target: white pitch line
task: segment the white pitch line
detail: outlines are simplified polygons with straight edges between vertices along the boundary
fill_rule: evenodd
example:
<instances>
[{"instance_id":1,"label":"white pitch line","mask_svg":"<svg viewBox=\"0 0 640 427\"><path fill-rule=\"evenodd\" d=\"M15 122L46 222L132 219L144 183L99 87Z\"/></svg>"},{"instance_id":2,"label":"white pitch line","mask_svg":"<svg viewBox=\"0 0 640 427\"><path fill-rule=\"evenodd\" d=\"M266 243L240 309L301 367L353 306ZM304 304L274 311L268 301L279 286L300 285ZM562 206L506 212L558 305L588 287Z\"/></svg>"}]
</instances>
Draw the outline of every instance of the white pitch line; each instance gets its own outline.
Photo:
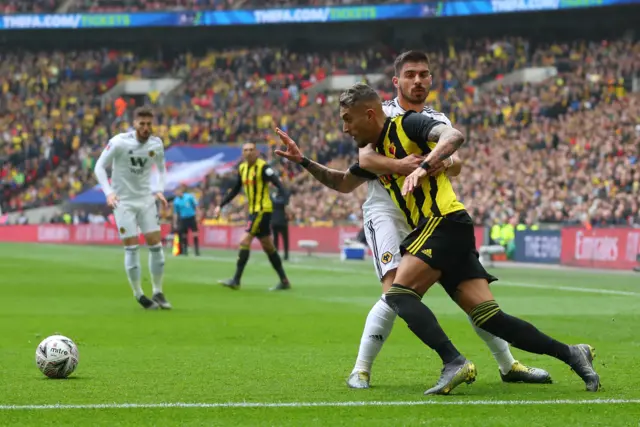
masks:
<instances>
[{"instance_id":1,"label":"white pitch line","mask_svg":"<svg viewBox=\"0 0 640 427\"><path fill-rule=\"evenodd\" d=\"M601 294L625 296L629 296L640 297L640 293L629 291L613 290L597 288L589 288L566 286L545 285L537 284L519 283L507 281L497 281L490 286L503 286L527 288L547 289L581 293L588 293Z\"/></svg>"},{"instance_id":2,"label":"white pitch line","mask_svg":"<svg viewBox=\"0 0 640 427\"><path fill-rule=\"evenodd\" d=\"M499 281L493 283L492 286L518 287L523 288L546 289L560 291L582 293L587 293L612 295L640 297L640 292L604 289L600 288L589 288L569 286L534 284L506 281ZM314 265L295 264L289 263L286 267L292 269L311 270L333 272L340 272L356 274L366 274L362 264L353 266L353 268L347 268L342 266L330 267L323 265L312 266ZM235 263L237 260L232 258L208 256L204 256L197 258L182 258L186 260L200 260L205 259L223 262ZM265 266L270 265L265 262L260 262Z\"/></svg>"},{"instance_id":3,"label":"white pitch line","mask_svg":"<svg viewBox=\"0 0 640 427\"><path fill-rule=\"evenodd\" d=\"M85 404L61 404L27 405L0 405L0 410L4 411L15 410L58 410L81 409L147 409L170 408L294 408L321 407L356 407L379 406L460 406L509 406L532 405L603 405L640 404L640 399L606 399L574 400L559 399L555 400L467 400L445 401L431 400L409 401L356 401L334 402L237 402L219 403L185 403L181 402L171 403L135 403Z\"/></svg>"}]
</instances>

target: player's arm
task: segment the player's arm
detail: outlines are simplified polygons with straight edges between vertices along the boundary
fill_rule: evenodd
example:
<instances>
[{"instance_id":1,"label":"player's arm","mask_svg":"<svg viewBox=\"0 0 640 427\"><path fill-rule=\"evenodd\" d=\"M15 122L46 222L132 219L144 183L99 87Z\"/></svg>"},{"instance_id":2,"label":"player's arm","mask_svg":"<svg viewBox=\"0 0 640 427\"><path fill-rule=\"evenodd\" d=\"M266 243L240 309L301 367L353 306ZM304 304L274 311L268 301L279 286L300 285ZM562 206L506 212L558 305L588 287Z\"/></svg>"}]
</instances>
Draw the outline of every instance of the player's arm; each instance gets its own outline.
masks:
<instances>
[{"instance_id":1,"label":"player's arm","mask_svg":"<svg viewBox=\"0 0 640 427\"><path fill-rule=\"evenodd\" d=\"M287 194L287 189L285 188L273 169L267 164L262 171L262 177L265 182L269 182L275 186L283 194Z\"/></svg>"},{"instance_id":2,"label":"player's arm","mask_svg":"<svg viewBox=\"0 0 640 427\"><path fill-rule=\"evenodd\" d=\"M335 169L329 168L307 158L303 157L300 163L315 179L327 187L342 193L350 193L368 180L377 178L377 176L359 167L357 163L348 170L344 171L340 171Z\"/></svg>"},{"instance_id":3,"label":"player's arm","mask_svg":"<svg viewBox=\"0 0 640 427\"><path fill-rule=\"evenodd\" d=\"M452 177L458 176L461 172L462 166L462 162L458 154L459 153L455 153L449 158L451 159L451 163L446 168L446 172L447 176Z\"/></svg>"},{"instance_id":4,"label":"player's arm","mask_svg":"<svg viewBox=\"0 0 640 427\"><path fill-rule=\"evenodd\" d=\"M385 175L394 174L406 176L413 172L423 159L417 156L410 155L402 159L393 159L376 152L372 144L371 144L359 150L359 163L362 168L378 175Z\"/></svg>"},{"instance_id":5,"label":"player's arm","mask_svg":"<svg viewBox=\"0 0 640 427\"><path fill-rule=\"evenodd\" d=\"M420 185L421 180L425 177L433 170L440 168L443 162L448 160L458 149L466 140L461 132L445 123L425 116L420 114L415 113L405 115L402 125L408 137L416 142L437 142L435 146L416 170L408 176L403 185L402 194L405 195L413 190Z\"/></svg>"},{"instance_id":6,"label":"player's arm","mask_svg":"<svg viewBox=\"0 0 640 427\"><path fill-rule=\"evenodd\" d=\"M168 202L164 196L164 192L166 183L166 165L165 160L164 147L161 140L160 143L160 148L153 158L154 158L158 173L158 183L155 194L156 198L161 201L165 208L168 207Z\"/></svg>"},{"instance_id":7,"label":"player's arm","mask_svg":"<svg viewBox=\"0 0 640 427\"><path fill-rule=\"evenodd\" d=\"M94 173L98 182L101 186L107 200L108 205L115 209L117 202L117 196L110 184L106 168L112 166L113 162L117 155L118 147L117 142L111 139L99 157L94 168Z\"/></svg>"},{"instance_id":8,"label":"player's arm","mask_svg":"<svg viewBox=\"0 0 640 427\"><path fill-rule=\"evenodd\" d=\"M343 193L350 193L368 179L354 175L351 171L340 171L323 166L303 156L298 146L285 132L280 129L275 129L281 141L286 147L287 151L275 150L275 154L285 158L304 167L317 180L327 187ZM373 175L373 179L377 178Z\"/></svg>"},{"instance_id":9,"label":"player's arm","mask_svg":"<svg viewBox=\"0 0 640 427\"><path fill-rule=\"evenodd\" d=\"M239 173L237 173L234 183L231 189L224 197L220 204L216 209L219 214L219 210L232 201L239 193L242 187L241 177Z\"/></svg>"},{"instance_id":10,"label":"player's arm","mask_svg":"<svg viewBox=\"0 0 640 427\"><path fill-rule=\"evenodd\" d=\"M167 175L165 159L164 150L165 149L161 148L158 153L154 157L154 158L158 172L158 186L156 191L160 193L164 193L166 182L166 175Z\"/></svg>"},{"instance_id":11,"label":"player's arm","mask_svg":"<svg viewBox=\"0 0 640 427\"><path fill-rule=\"evenodd\" d=\"M423 168L425 164L433 167L451 157L462 145L465 141L464 135L459 131L443 122L417 113L409 113L403 117L402 125L408 137L415 142L436 142L436 146L427 155L421 165Z\"/></svg>"}]
</instances>

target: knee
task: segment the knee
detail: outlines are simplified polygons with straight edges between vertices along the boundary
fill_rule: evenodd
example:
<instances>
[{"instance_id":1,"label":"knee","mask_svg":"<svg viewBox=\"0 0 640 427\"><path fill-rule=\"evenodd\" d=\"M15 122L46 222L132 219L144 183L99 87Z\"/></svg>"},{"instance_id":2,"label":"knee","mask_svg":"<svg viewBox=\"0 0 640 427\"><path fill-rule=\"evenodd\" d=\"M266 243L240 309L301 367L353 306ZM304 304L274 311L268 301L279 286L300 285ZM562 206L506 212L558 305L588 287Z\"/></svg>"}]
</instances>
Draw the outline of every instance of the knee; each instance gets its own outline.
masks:
<instances>
[{"instance_id":1,"label":"knee","mask_svg":"<svg viewBox=\"0 0 640 427\"><path fill-rule=\"evenodd\" d=\"M128 238L124 238L122 242L125 247L131 247L135 246L137 249L138 245L138 238L136 237L126 237Z\"/></svg>"},{"instance_id":2,"label":"knee","mask_svg":"<svg viewBox=\"0 0 640 427\"><path fill-rule=\"evenodd\" d=\"M251 235L247 235L240 240L240 249L249 249L251 246L251 240L253 240L253 236L252 238Z\"/></svg>"},{"instance_id":3,"label":"knee","mask_svg":"<svg viewBox=\"0 0 640 427\"><path fill-rule=\"evenodd\" d=\"M489 320L493 321L502 317L504 314L495 300L490 300L479 304L472 309L469 313L469 317L470 317L474 325L481 328L486 325Z\"/></svg>"},{"instance_id":4,"label":"knee","mask_svg":"<svg viewBox=\"0 0 640 427\"><path fill-rule=\"evenodd\" d=\"M269 254L275 252L275 248L274 244L272 240L268 238L267 238L259 240L264 251Z\"/></svg>"},{"instance_id":5,"label":"knee","mask_svg":"<svg viewBox=\"0 0 640 427\"><path fill-rule=\"evenodd\" d=\"M146 235L145 238L147 245L151 247L151 246L155 246L161 243L161 236L160 232L155 232Z\"/></svg>"},{"instance_id":6,"label":"knee","mask_svg":"<svg viewBox=\"0 0 640 427\"><path fill-rule=\"evenodd\" d=\"M402 311L402 307L407 305L407 303L411 304L414 300L421 301L422 295L414 290L399 284L393 284L385 294L384 299L391 308L398 314Z\"/></svg>"}]
</instances>

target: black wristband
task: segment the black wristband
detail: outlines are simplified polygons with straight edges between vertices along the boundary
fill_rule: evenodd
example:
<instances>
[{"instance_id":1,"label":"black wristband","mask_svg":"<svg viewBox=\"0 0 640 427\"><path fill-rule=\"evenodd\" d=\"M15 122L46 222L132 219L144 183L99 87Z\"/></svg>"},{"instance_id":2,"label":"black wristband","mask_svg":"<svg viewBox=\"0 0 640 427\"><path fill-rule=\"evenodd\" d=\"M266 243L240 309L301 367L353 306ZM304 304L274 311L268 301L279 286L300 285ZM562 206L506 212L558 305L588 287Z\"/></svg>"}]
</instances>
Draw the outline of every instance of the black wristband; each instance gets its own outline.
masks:
<instances>
[{"instance_id":1,"label":"black wristband","mask_svg":"<svg viewBox=\"0 0 640 427\"><path fill-rule=\"evenodd\" d=\"M420 164L420 167L424 169L426 171L428 171L430 167L430 166L426 160L424 161Z\"/></svg>"},{"instance_id":2,"label":"black wristband","mask_svg":"<svg viewBox=\"0 0 640 427\"><path fill-rule=\"evenodd\" d=\"M300 164L303 168L307 168L310 165L311 161L307 158L303 156L301 161Z\"/></svg>"}]
</instances>

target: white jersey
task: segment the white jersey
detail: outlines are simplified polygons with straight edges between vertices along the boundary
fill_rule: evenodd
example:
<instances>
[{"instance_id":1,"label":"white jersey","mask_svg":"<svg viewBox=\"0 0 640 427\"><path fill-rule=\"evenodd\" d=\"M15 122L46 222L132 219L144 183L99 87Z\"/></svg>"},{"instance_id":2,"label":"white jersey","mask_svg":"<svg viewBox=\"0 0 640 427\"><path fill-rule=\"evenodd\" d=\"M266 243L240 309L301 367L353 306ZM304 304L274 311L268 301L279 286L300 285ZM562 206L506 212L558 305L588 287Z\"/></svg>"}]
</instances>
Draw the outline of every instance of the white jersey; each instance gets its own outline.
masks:
<instances>
[{"instance_id":1,"label":"white jersey","mask_svg":"<svg viewBox=\"0 0 640 427\"><path fill-rule=\"evenodd\" d=\"M164 188L166 173L163 141L159 138L151 135L146 142L141 143L137 140L135 131L116 135L111 139L99 158L95 167L95 174L106 196L115 193L121 202L137 203L149 200L154 192L163 192ZM151 175L153 163L157 166L159 178L158 188L152 189ZM112 181L110 185L106 171L107 166L112 166Z\"/></svg>"},{"instance_id":2,"label":"white jersey","mask_svg":"<svg viewBox=\"0 0 640 427\"><path fill-rule=\"evenodd\" d=\"M368 181L368 196L362 207L365 221L370 219L374 216L387 215L404 221L404 217L395 204L381 183L377 180ZM383 110L387 116L392 118L406 113L406 111L401 107L397 97L392 100L383 103ZM449 126L452 126L450 120L442 113L425 106L421 113L426 116L443 122Z\"/></svg>"}]
</instances>

